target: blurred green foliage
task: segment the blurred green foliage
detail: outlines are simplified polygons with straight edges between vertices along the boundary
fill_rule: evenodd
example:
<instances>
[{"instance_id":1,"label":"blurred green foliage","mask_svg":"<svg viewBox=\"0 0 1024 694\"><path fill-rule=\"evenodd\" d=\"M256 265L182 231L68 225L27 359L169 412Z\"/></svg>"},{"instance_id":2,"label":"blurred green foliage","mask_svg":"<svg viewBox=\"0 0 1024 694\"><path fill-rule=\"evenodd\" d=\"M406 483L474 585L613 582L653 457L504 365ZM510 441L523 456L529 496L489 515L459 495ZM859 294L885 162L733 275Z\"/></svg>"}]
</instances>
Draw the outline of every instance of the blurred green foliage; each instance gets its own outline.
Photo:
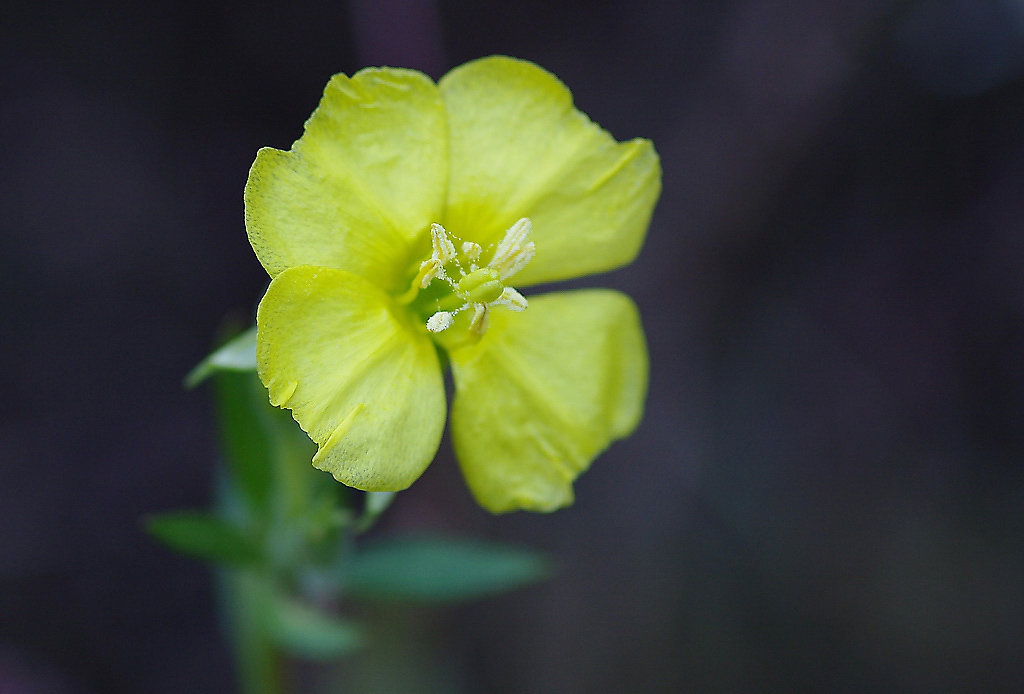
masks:
<instances>
[{"instance_id":1,"label":"blurred green foliage","mask_svg":"<svg viewBox=\"0 0 1024 694\"><path fill-rule=\"evenodd\" d=\"M217 478L217 508L213 511L186 510L150 515L145 522L148 533L174 550L209 562L218 568L226 629L231 636L243 691L252 694L271 694L282 691L281 656L325 662L352 653L367 643L360 622L343 614L354 601L448 603L484 598L546 579L551 563L537 552L488 541L420 534L363 541L358 537L369 529L395 498L394 493L363 493L345 487L310 464L316 447L286 411L273 407L255 371L255 328L226 342L186 377L188 388L213 378L223 462Z\"/></svg>"}]
</instances>

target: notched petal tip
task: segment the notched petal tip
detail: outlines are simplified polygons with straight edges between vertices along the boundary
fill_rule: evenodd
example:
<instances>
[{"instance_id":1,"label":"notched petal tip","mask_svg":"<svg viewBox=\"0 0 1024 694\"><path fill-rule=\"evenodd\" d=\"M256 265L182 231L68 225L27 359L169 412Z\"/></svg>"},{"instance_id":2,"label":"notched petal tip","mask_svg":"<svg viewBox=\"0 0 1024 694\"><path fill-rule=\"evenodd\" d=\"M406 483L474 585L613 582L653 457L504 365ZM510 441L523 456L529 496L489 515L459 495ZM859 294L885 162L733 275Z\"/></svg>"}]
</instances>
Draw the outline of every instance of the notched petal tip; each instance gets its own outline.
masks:
<instances>
[{"instance_id":1,"label":"notched petal tip","mask_svg":"<svg viewBox=\"0 0 1024 694\"><path fill-rule=\"evenodd\" d=\"M271 404L276 407L283 408L287 407L289 402L294 394L299 382L294 380L290 380L283 383L275 382L268 386L268 390Z\"/></svg>"}]
</instances>

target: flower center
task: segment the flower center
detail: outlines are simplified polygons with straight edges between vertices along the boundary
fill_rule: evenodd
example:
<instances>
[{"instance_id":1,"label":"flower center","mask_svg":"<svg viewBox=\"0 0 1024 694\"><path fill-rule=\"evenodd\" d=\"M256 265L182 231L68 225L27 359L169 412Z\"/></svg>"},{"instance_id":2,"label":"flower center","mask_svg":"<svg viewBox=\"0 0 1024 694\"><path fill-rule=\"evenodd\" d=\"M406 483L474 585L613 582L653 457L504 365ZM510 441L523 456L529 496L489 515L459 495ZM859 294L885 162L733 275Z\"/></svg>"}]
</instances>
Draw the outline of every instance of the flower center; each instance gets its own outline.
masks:
<instances>
[{"instance_id":1,"label":"flower center","mask_svg":"<svg viewBox=\"0 0 1024 694\"><path fill-rule=\"evenodd\" d=\"M500 305L515 311L525 310L528 305L526 298L504 282L525 267L536 254L535 244L527 239L532 229L529 218L522 218L508 229L487 264L481 267L478 263L485 249L470 240L460 243L461 253L457 252L448 232L439 224L431 224L431 256L420 265L419 272L413 283L413 290L426 289L435 279L446 283L451 292L433 302L435 311L426 321L427 330L439 334L453 325L456 315L472 309L469 331L479 337L487 331L488 313L492 306ZM458 281L452 277L453 272L458 274Z\"/></svg>"}]
</instances>

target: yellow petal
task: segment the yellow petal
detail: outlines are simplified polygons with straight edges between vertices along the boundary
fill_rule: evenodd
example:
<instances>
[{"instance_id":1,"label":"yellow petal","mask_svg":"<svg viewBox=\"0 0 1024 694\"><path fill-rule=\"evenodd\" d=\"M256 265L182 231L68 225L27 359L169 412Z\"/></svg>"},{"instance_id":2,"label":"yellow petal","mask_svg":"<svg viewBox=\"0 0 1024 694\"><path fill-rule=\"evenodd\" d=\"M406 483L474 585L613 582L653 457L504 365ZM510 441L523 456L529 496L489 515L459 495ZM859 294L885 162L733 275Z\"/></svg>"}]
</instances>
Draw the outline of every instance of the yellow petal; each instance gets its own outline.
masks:
<instances>
[{"instance_id":1,"label":"yellow petal","mask_svg":"<svg viewBox=\"0 0 1024 694\"><path fill-rule=\"evenodd\" d=\"M490 328L479 342L449 353L456 389L452 413L452 433L456 453L469 487L480 504L495 513L519 509L550 511L573 502L572 482L610 442L630 434L641 419L647 384L648 362L643 333L636 307L627 296L610 290L585 290L530 297L529 308L520 313L499 309L492 311Z\"/></svg>"},{"instance_id":2,"label":"yellow petal","mask_svg":"<svg viewBox=\"0 0 1024 694\"><path fill-rule=\"evenodd\" d=\"M504 57L491 57L468 63L447 74L439 84L447 108L450 133L450 176L445 226L456 235L485 245L497 241L503 232L520 218L530 217L537 250L535 259L514 279L517 287L605 271L630 262L640 250L660 188L660 163L650 141L638 139L620 144L573 106L571 93L557 78L532 63Z\"/></svg>"},{"instance_id":3,"label":"yellow petal","mask_svg":"<svg viewBox=\"0 0 1024 694\"><path fill-rule=\"evenodd\" d=\"M447 133L444 107L438 89L426 75L406 69L381 68L363 70L351 78L336 74L328 84L319 106L306 124L304 133L288 153L270 148L261 149L251 169L245 192L247 232L257 256L272 277L292 266L311 265L344 269L364 277L388 291L403 291L408 265L428 247L429 224L440 219L447 179Z\"/></svg>"},{"instance_id":4,"label":"yellow petal","mask_svg":"<svg viewBox=\"0 0 1024 694\"><path fill-rule=\"evenodd\" d=\"M274 405L291 409L294 417L320 448L312 463L347 485L370 491L396 491L408 487L424 470L436 452L443 431L446 407L443 382L437 354L422 325L417 324L381 290L358 276L340 270L302 266L282 271L272 282L258 309L257 369Z\"/></svg>"}]
</instances>

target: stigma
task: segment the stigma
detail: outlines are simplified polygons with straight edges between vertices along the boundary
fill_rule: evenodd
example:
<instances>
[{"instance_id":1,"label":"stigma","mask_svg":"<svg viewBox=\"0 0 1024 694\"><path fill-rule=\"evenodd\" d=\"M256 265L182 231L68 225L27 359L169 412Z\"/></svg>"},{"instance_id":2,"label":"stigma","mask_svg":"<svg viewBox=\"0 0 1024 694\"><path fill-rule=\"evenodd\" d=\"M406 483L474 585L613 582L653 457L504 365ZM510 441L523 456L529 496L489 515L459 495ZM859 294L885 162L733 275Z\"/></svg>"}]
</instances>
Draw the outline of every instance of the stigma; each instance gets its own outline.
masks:
<instances>
[{"instance_id":1,"label":"stigma","mask_svg":"<svg viewBox=\"0 0 1024 694\"><path fill-rule=\"evenodd\" d=\"M439 333L450 328L459 312L472 311L468 331L480 337L487 331L489 311L495 306L502 306L514 311L524 311L528 306L527 299L505 282L526 266L536 254L535 242L527 240L533 228L529 218L521 218L507 230L486 265L480 266L479 261L489 249L470 241L461 242L461 255L443 225L435 223L431 227L431 256L421 263L414 285L425 289L435 280L444 281L452 291L451 297L437 303L437 311L426 320L427 331Z\"/></svg>"}]
</instances>

